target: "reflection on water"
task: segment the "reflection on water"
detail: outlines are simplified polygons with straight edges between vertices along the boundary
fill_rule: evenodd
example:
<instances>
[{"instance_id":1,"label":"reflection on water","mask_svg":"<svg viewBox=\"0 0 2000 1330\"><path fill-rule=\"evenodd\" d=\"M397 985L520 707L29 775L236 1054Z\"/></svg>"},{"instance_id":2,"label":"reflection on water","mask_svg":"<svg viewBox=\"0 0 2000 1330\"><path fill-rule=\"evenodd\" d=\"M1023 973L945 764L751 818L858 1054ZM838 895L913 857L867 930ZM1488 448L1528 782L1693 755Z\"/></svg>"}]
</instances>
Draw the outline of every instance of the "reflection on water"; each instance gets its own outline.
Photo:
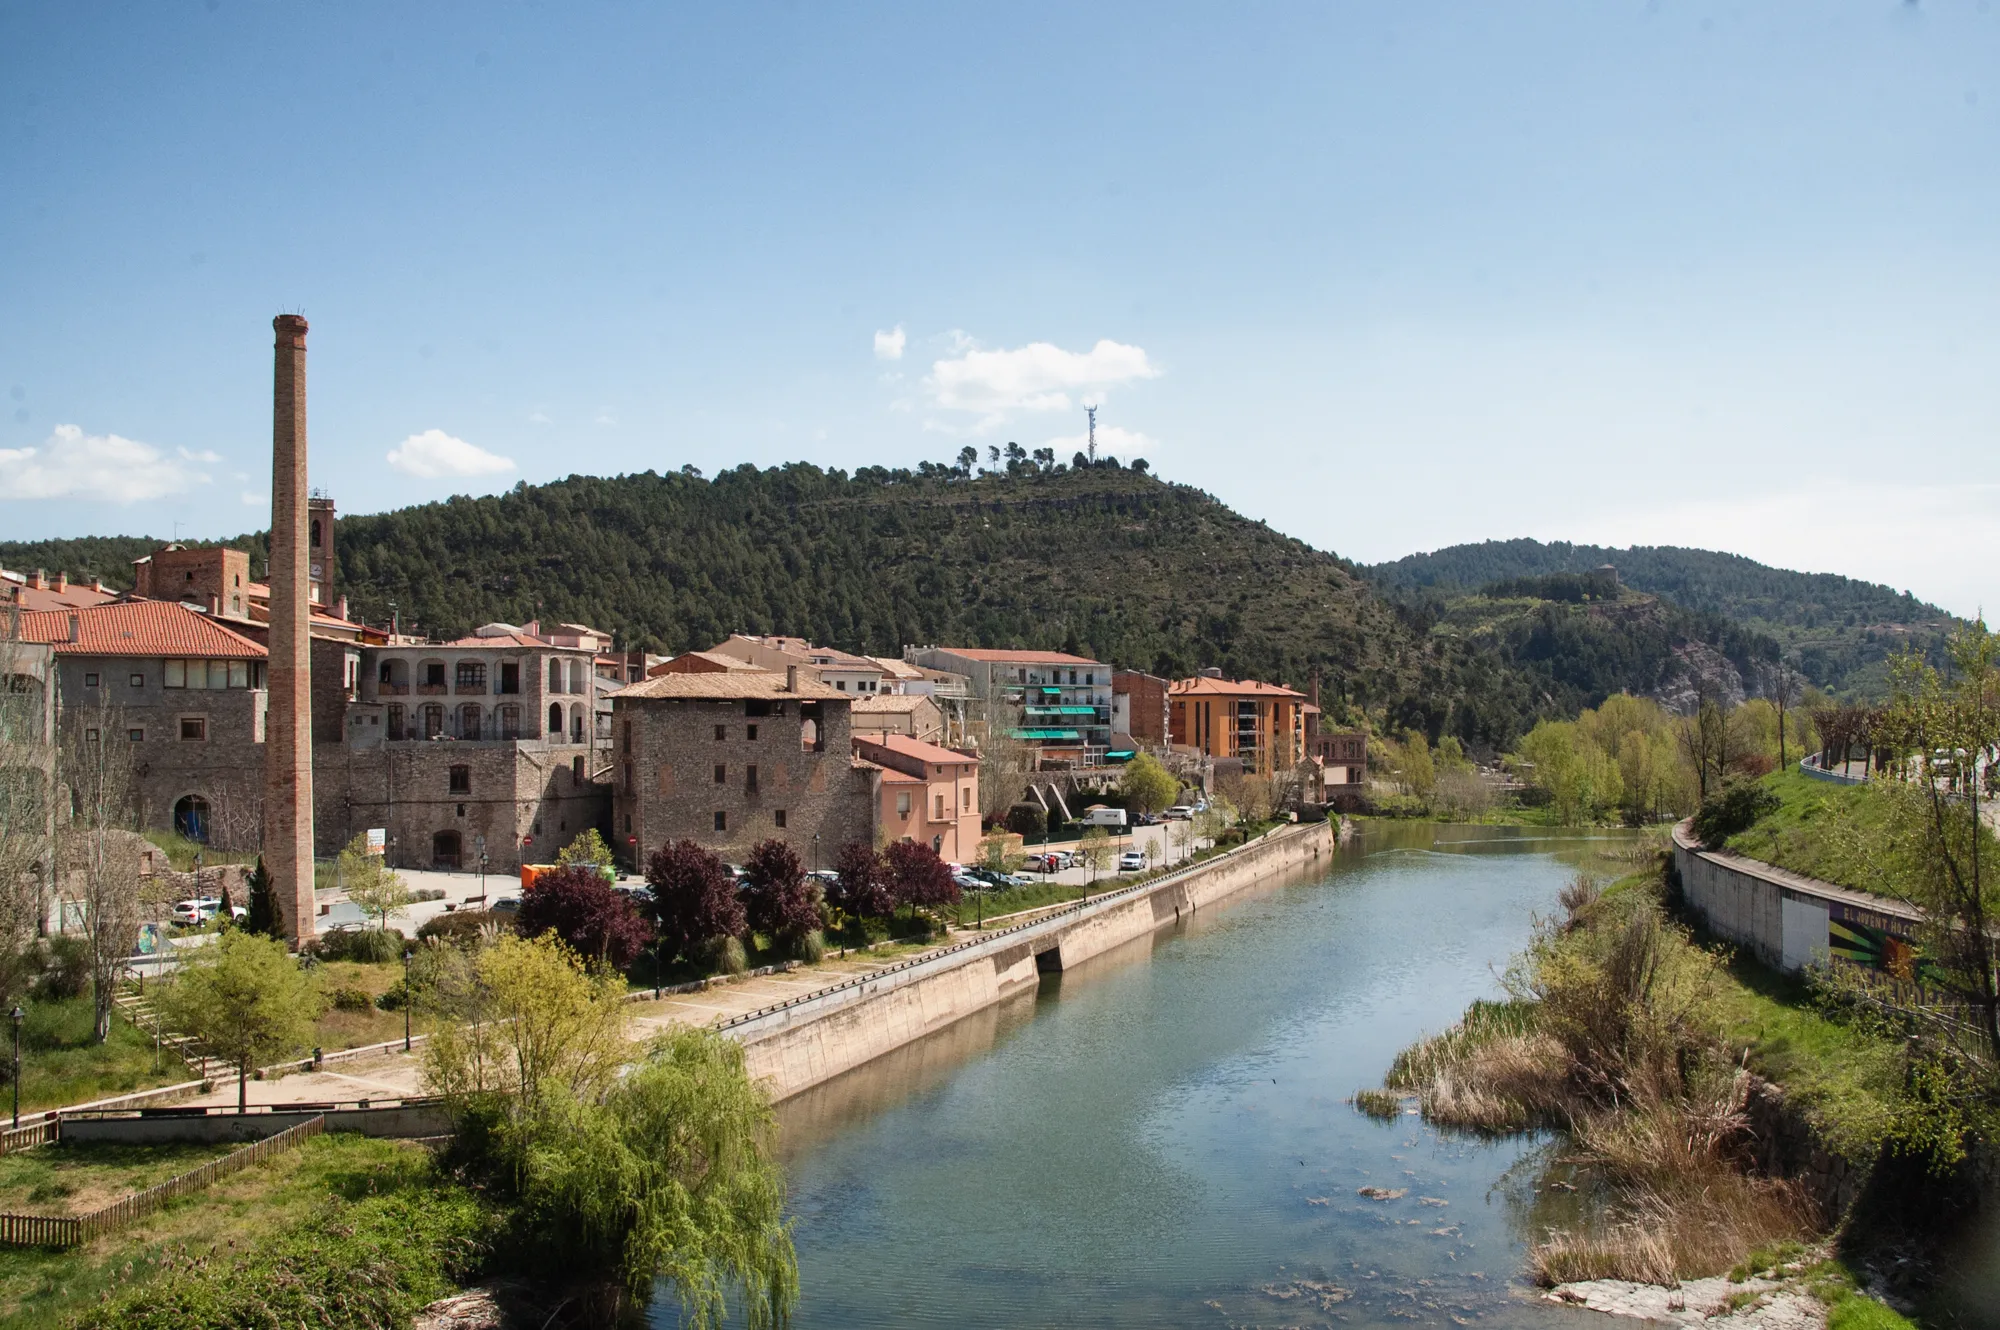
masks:
<instances>
[{"instance_id":1,"label":"reflection on water","mask_svg":"<svg viewBox=\"0 0 2000 1330\"><path fill-rule=\"evenodd\" d=\"M1357 1115L1345 1101L1355 1088L1377 1084L1394 1053L1418 1033L1447 1026L1472 998L1495 992L1495 976L1572 871L1631 841L1620 834L1410 825L1374 829L1323 875L1270 885L1044 983L1042 989L781 1105L807 1327L1476 1324L1502 1326L1588 1325L1587 1314L1544 1306L1515 1284L1523 1250L1510 1217L1529 1207L1542 1144L1530 1137L1490 1143L1441 1136L1412 1117L1384 1125Z\"/></svg>"}]
</instances>

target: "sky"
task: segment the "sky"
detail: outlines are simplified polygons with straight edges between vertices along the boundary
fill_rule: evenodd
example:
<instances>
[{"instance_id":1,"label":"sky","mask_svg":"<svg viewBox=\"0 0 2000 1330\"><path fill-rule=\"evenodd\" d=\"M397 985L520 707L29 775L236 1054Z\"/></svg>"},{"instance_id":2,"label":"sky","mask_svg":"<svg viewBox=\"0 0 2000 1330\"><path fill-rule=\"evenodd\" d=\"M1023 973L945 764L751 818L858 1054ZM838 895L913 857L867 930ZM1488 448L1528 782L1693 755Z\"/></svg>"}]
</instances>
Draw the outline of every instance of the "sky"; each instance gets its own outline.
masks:
<instances>
[{"instance_id":1,"label":"sky","mask_svg":"<svg viewBox=\"0 0 2000 1330\"><path fill-rule=\"evenodd\" d=\"M1989 3L1147 4L297 4L160 0L0 7L0 539L124 533L225 538L268 523L271 317L309 318L312 480L352 514L582 474L786 463L907 466L1011 441L1073 454L1096 403L1100 448L1202 489L1280 530L1363 563L1489 537L1696 545L1889 583L1967 615L2000 600L2000 16Z\"/></svg>"}]
</instances>

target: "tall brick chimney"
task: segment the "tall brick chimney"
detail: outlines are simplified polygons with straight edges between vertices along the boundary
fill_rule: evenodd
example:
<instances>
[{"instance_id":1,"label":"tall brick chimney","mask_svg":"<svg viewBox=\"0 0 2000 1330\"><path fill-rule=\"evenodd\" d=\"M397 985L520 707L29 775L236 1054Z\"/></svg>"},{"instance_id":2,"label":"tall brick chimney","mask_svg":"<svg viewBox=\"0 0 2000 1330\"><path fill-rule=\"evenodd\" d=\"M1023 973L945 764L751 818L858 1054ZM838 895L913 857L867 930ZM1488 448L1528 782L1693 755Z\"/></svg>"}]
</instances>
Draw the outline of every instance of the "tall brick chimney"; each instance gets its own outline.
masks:
<instances>
[{"instance_id":1,"label":"tall brick chimney","mask_svg":"<svg viewBox=\"0 0 2000 1330\"><path fill-rule=\"evenodd\" d=\"M272 518L269 548L268 712L266 732L267 781L264 807L263 854L286 937L295 945L312 938L315 923L313 798L311 754L309 555L307 534L306 319L293 314L274 318L275 344Z\"/></svg>"}]
</instances>

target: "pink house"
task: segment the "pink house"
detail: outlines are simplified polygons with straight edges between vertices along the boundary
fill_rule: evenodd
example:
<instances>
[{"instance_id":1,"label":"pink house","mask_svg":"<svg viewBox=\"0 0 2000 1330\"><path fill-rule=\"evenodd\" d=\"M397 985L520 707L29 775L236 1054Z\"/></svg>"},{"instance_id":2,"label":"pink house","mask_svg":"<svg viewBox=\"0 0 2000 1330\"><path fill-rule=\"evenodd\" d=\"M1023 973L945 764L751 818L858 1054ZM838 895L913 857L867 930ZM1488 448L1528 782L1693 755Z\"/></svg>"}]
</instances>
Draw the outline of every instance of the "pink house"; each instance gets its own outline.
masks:
<instances>
[{"instance_id":1,"label":"pink house","mask_svg":"<svg viewBox=\"0 0 2000 1330\"><path fill-rule=\"evenodd\" d=\"M974 863L981 834L977 758L902 735L856 735L852 736L854 756L882 767L878 824L889 839L928 842L942 858L955 863Z\"/></svg>"}]
</instances>

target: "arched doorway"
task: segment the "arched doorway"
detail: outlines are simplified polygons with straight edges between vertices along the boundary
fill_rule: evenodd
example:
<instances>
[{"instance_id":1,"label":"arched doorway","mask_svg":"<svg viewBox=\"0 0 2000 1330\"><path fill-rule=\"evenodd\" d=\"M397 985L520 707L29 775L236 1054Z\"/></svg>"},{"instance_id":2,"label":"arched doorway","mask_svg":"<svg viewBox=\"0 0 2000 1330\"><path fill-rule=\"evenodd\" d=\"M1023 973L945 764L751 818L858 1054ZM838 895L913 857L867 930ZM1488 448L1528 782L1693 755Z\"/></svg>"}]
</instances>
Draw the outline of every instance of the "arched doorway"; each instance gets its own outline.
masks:
<instances>
[{"instance_id":1,"label":"arched doorway","mask_svg":"<svg viewBox=\"0 0 2000 1330\"><path fill-rule=\"evenodd\" d=\"M548 737L551 742L561 742L563 730L563 711L560 704L551 704L549 709L548 732Z\"/></svg>"},{"instance_id":2,"label":"arched doorway","mask_svg":"<svg viewBox=\"0 0 2000 1330\"><path fill-rule=\"evenodd\" d=\"M432 866L437 869L456 870L461 866L461 836L457 831L447 830L434 833L432 840Z\"/></svg>"},{"instance_id":3,"label":"arched doorway","mask_svg":"<svg viewBox=\"0 0 2000 1330\"><path fill-rule=\"evenodd\" d=\"M197 795L188 795L177 801L174 810L174 826L177 833L188 840L203 844L207 843L209 834L209 805L205 799Z\"/></svg>"}]
</instances>

